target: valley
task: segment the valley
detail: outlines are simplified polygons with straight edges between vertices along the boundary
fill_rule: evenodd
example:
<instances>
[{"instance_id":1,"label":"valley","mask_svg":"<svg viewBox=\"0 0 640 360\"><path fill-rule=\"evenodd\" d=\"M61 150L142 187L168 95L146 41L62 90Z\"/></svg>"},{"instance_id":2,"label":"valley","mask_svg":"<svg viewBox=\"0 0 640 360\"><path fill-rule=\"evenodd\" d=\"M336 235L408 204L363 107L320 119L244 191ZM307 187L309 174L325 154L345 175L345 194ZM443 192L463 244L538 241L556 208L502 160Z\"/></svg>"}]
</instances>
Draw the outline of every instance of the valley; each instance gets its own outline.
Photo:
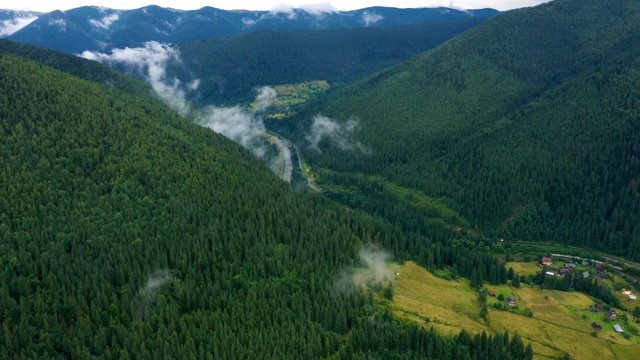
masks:
<instances>
[{"instance_id":1,"label":"valley","mask_svg":"<svg viewBox=\"0 0 640 360\"><path fill-rule=\"evenodd\" d=\"M541 4L502 11L486 9L369 7L355 10L297 7L255 11L202 8L189 11L153 5L127 10L92 5L49 13L0 11L0 57L0 358L17 359L375 359L502 360L635 359L640 352L640 68L640 6L637 0L536 0Z\"/></svg>"}]
</instances>

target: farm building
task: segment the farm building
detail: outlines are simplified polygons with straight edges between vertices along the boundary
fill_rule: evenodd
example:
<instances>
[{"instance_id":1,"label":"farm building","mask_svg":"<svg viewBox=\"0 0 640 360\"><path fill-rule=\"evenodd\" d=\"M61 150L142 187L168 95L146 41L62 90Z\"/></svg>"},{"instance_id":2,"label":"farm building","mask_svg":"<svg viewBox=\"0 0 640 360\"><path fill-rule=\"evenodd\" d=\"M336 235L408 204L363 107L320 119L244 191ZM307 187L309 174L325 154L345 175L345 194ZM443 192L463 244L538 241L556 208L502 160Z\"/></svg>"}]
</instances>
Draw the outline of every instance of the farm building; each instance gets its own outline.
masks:
<instances>
[{"instance_id":1,"label":"farm building","mask_svg":"<svg viewBox=\"0 0 640 360\"><path fill-rule=\"evenodd\" d=\"M542 257L541 262L542 265L548 266L552 265L552 259L548 257Z\"/></svg>"},{"instance_id":2,"label":"farm building","mask_svg":"<svg viewBox=\"0 0 640 360\"><path fill-rule=\"evenodd\" d=\"M555 276L555 273L551 271L546 271L545 274L549 276Z\"/></svg>"},{"instance_id":3,"label":"farm building","mask_svg":"<svg viewBox=\"0 0 640 360\"><path fill-rule=\"evenodd\" d=\"M629 294L628 296L630 300L636 300L637 298L637 296L633 294Z\"/></svg>"},{"instance_id":4,"label":"farm building","mask_svg":"<svg viewBox=\"0 0 640 360\"><path fill-rule=\"evenodd\" d=\"M596 322L593 322L591 325L594 329L599 331L602 330L602 326Z\"/></svg>"},{"instance_id":5,"label":"farm building","mask_svg":"<svg viewBox=\"0 0 640 360\"><path fill-rule=\"evenodd\" d=\"M496 295L494 291L495 290L490 289L489 291L488 289L488 295L494 297L496 296Z\"/></svg>"},{"instance_id":6,"label":"farm building","mask_svg":"<svg viewBox=\"0 0 640 360\"><path fill-rule=\"evenodd\" d=\"M605 315L608 319L615 320L617 315L615 311L616 310L609 310Z\"/></svg>"},{"instance_id":7,"label":"farm building","mask_svg":"<svg viewBox=\"0 0 640 360\"><path fill-rule=\"evenodd\" d=\"M565 276L569 271L565 268L563 268L559 270L559 275L561 276Z\"/></svg>"},{"instance_id":8,"label":"farm building","mask_svg":"<svg viewBox=\"0 0 640 360\"><path fill-rule=\"evenodd\" d=\"M591 313L592 312L604 311L604 304L597 304L590 308Z\"/></svg>"},{"instance_id":9,"label":"farm building","mask_svg":"<svg viewBox=\"0 0 640 360\"><path fill-rule=\"evenodd\" d=\"M575 269L577 265L578 264L572 263L565 263L564 266L566 269Z\"/></svg>"},{"instance_id":10,"label":"farm building","mask_svg":"<svg viewBox=\"0 0 640 360\"><path fill-rule=\"evenodd\" d=\"M624 331L622 327L618 324L614 324L616 325L613 325L613 329L614 328L616 332L621 333L625 332Z\"/></svg>"},{"instance_id":11,"label":"farm building","mask_svg":"<svg viewBox=\"0 0 640 360\"><path fill-rule=\"evenodd\" d=\"M582 272L583 279L584 277L585 279L589 277L590 273L589 275L589 271L586 271Z\"/></svg>"},{"instance_id":12,"label":"farm building","mask_svg":"<svg viewBox=\"0 0 640 360\"><path fill-rule=\"evenodd\" d=\"M513 297L509 296L506 300L508 306L513 307L515 307L517 305L516 301Z\"/></svg>"}]
</instances>

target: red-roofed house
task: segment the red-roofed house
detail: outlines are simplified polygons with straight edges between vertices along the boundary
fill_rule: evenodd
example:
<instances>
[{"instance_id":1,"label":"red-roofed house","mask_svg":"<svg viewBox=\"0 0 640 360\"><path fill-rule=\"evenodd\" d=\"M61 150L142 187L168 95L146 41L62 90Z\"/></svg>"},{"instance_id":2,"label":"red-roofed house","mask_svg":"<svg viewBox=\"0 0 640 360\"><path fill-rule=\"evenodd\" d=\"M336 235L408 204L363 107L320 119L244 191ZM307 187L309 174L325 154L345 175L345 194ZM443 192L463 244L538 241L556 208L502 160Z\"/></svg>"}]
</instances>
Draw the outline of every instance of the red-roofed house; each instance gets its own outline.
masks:
<instances>
[{"instance_id":1,"label":"red-roofed house","mask_svg":"<svg viewBox=\"0 0 640 360\"><path fill-rule=\"evenodd\" d=\"M548 257L542 257L541 262L542 265L548 266L552 265L552 259Z\"/></svg>"}]
</instances>

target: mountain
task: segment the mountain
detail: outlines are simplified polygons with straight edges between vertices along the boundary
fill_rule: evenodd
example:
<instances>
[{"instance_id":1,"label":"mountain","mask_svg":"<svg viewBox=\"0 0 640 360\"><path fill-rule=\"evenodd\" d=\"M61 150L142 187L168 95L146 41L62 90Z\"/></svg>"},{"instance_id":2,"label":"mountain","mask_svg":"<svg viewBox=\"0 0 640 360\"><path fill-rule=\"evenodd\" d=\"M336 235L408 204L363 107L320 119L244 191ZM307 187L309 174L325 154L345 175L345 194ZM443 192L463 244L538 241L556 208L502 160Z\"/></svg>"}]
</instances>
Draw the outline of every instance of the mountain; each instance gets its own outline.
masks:
<instances>
[{"instance_id":1,"label":"mountain","mask_svg":"<svg viewBox=\"0 0 640 360\"><path fill-rule=\"evenodd\" d=\"M640 185L638 153L640 146L640 103L636 100L640 91L640 7L637 1L617 1L609 4L594 0L557 0L540 6L506 12L464 33L439 47L335 92L286 122L269 122L268 127L297 139L312 167L330 169L319 174L327 194L352 206L367 210L412 227L421 227L386 209L395 203L411 209L423 197L449 207L469 221L471 227L489 237L549 241L592 247L638 260L640 256ZM317 138L308 133L311 125L328 118L338 121L332 128L343 130L343 137L336 141L329 137ZM400 196L394 189L398 186L415 191L418 195Z\"/></svg>"},{"instance_id":2,"label":"mountain","mask_svg":"<svg viewBox=\"0 0 640 360\"><path fill-rule=\"evenodd\" d=\"M168 43L180 43L199 40L217 36L234 35L263 30L322 29L394 26L427 23L434 23L495 15L498 11L491 9L469 10L464 11L446 8L399 9L378 7L349 11L321 12L298 9L289 9L276 12L237 10L230 11L207 7L198 10L186 11L150 6L132 10L118 10L89 6L64 11L56 11L43 15L32 23L11 35L10 40L22 42L72 53L81 53L86 50L93 51L107 51L115 48L138 47L149 41L156 41Z\"/></svg>"},{"instance_id":3,"label":"mountain","mask_svg":"<svg viewBox=\"0 0 640 360\"><path fill-rule=\"evenodd\" d=\"M505 267L493 256L443 242L457 233L443 228L427 237L400 229L380 219L353 211L312 192L298 192L272 174L265 165L244 148L209 130L195 125L154 101L122 92L99 81L87 81L34 61L0 51L0 180L0 352L7 358L231 358L388 358L474 358L484 353L491 358L531 358L532 352L517 334L478 335L473 338L465 332L446 338L415 324L395 319L381 294L386 279L371 277L368 285L357 285L350 279L350 268L360 274L379 273L391 258L379 247L392 248L397 259L414 258L436 269L467 261L459 273L489 279L489 274L506 273ZM358 262L356 253L373 254ZM363 265L374 258L375 271ZM386 300L394 294L386 287Z\"/></svg>"},{"instance_id":4,"label":"mountain","mask_svg":"<svg viewBox=\"0 0 640 360\"><path fill-rule=\"evenodd\" d=\"M25 26L34 21L43 13L28 11L8 10L0 9L0 39L11 35Z\"/></svg>"},{"instance_id":5,"label":"mountain","mask_svg":"<svg viewBox=\"0 0 640 360\"><path fill-rule=\"evenodd\" d=\"M401 62L419 53L434 47L487 20L488 16L475 16L471 18L416 25L372 28L284 31L263 31L236 36L220 37L177 45L183 62L169 67L168 71L180 79L200 79L199 102L206 104L233 104L250 102L255 94L255 88L266 85L298 83L305 81L322 79L332 84L347 83L374 72Z\"/></svg>"},{"instance_id":6,"label":"mountain","mask_svg":"<svg viewBox=\"0 0 640 360\"><path fill-rule=\"evenodd\" d=\"M88 61L77 56L64 53L59 51L41 48L31 45L14 42L6 39L0 39L0 52L3 52L20 56L29 59L92 82L96 82L135 95L151 99L155 99L152 89L144 82L134 79L112 69L92 61Z\"/></svg>"}]
</instances>

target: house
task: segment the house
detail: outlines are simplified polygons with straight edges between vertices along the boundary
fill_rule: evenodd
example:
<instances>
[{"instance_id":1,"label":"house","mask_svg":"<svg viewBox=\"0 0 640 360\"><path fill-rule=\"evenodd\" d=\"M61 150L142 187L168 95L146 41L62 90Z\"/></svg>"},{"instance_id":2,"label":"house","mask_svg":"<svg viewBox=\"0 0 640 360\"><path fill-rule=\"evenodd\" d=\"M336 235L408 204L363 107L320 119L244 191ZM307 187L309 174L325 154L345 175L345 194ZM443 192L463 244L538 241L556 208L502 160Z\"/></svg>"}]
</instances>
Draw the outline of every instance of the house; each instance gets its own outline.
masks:
<instances>
[{"instance_id":1,"label":"house","mask_svg":"<svg viewBox=\"0 0 640 360\"><path fill-rule=\"evenodd\" d=\"M624 331L622 327L618 324L614 324L613 327L615 331L619 333L623 333Z\"/></svg>"},{"instance_id":2,"label":"house","mask_svg":"<svg viewBox=\"0 0 640 360\"><path fill-rule=\"evenodd\" d=\"M583 260L581 264L582 264L582 266L587 268L591 266L590 265L588 261L587 260Z\"/></svg>"},{"instance_id":3,"label":"house","mask_svg":"<svg viewBox=\"0 0 640 360\"><path fill-rule=\"evenodd\" d=\"M564 266L566 269L575 269L577 265L578 264L572 263L565 263Z\"/></svg>"},{"instance_id":4,"label":"house","mask_svg":"<svg viewBox=\"0 0 640 360\"><path fill-rule=\"evenodd\" d=\"M513 297L509 296L510 297L507 297L506 301L508 306L513 307L517 306L516 301Z\"/></svg>"},{"instance_id":5,"label":"house","mask_svg":"<svg viewBox=\"0 0 640 360\"><path fill-rule=\"evenodd\" d=\"M545 274L549 276L555 276L555 273L551 271L546 271Z\"/></svg>"},{"instance_id":6,"label":"house","mask_svg":"<svg viewBox=\"0 0 640 360\"><path fill-rule=\"evenodd\" d=\"M589 275L589 271L586 271L582 272L583 279L584 277L585 279L589 277L590 273Z\"/></svg>"},{"instance_id":7,"label":"house","mask_svg":"<svg viewBox=\"0 0 640 360\"><path fill-rule=\"evenodd\" d=\"M598 275L599 279L603 281L607 281L605 279L605 273L603 272L599 272Z\"/></svg>"},{"instance_id":8,"label":"house","mask_svg":"<svg viewBox=\"0 0 640 360\"><path fill-rule=\"evenodd\" d=\"M548 257L542 257L541 262L542 265L547 266L551 266L552 264L552 259Z\"/></svg>"},{"instance_id":9,"label":"house","mask_svg":"<svg viewBox=\"0 0 640 360\"><path fill-rule=\"evenodd\" d=\"M565 276L569 271L566 269L564 268L559 270L559 275L561 276Z\"/></svg>"},{"instance_id":10,"label":"house","mask_svg":"<svg viewBox=\"0 0 640 360\"><path fill-rule=\"evenodd\" d=\"M636 300L637 298L637 296L633 294L629 294L629 296L628 294L629 300Z\"/></svg>"},{"instance_id":11,"label":"house","mask_svg":"<svg viewBox=\"0 0 640 360\"><path fill-rule=\"evenodd\" d=\"M488 294L489 296L494 297L496 296L495 292L491 289L489 291L488 289Z\"/></svg>"},{"instance_id":12,"label":"house","mask_svg":"<svg viewBox=\"0 0 640 360\"><path fill-rule=\"evenodd\" d=\"M604 304L597 304L590 308L591 313L592 312L595 312L604 311Z\"/></svg>"},{"instance_id":13,"label":"house","mask_svg":"<svg viewBox=\"0 0 640 360\"><path fill-rule=\"evenodd\" d=\"M596 270L598 273L602 273L600 272L604 273L605 271L605 267L603 265L600 265L596 266Z\"/></svg>"},{"instance_id":14,"label":"house","mask_svg":"<svg viewBox=\"0 0 640 360\"><path fill-rule=\"evenodd\" d=\"M607 311L605 315L608 319L615 320L617 315L614 309Z\"/></svg>"},{"instance_id":15,"label":"house","mask_svg":"<svg viewBox=\"0 0 640 360\"><path fill-rule=\"evenodd\" d=\"M602 326L596 322L594 322L591 324L592 328L593 328L598 331L602 330Z\"/></svg>"}]
</instances>

